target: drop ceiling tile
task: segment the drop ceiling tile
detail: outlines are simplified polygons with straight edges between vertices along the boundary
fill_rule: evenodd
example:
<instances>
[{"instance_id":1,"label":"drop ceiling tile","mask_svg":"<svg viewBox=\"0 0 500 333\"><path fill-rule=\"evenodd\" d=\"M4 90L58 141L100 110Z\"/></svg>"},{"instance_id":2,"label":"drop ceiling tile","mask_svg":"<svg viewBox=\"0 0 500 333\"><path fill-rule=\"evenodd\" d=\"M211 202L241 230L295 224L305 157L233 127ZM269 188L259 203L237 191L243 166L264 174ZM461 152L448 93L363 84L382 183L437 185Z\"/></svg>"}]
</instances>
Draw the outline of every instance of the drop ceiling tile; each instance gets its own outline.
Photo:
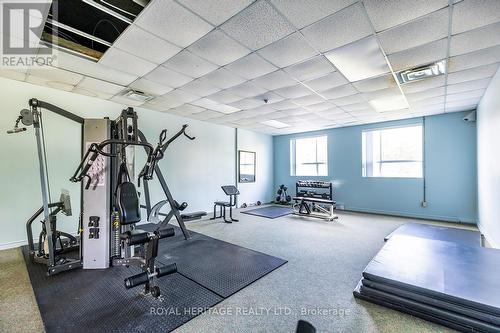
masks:
<instances>
[{"instance_id":1,"label":"drop ceiling tile","mask_svg":"<svg viewBox=\"0 0 500 333\"><path fill-rule=\"evenodd\" d=\"M390 71L387 61L383 54L375 37L371 36L358 41L331 51L325 54L328 60L334 64L338 71L339 71L351 82L353 82L389 73Z\"/></svg>"},{"instance_id":2,"label":"drop ceiling tile","mask_svg":"<svg viewBox=\"0 0 500 333\"><path fill-rule=\"evenodd\" d=\"M446 103L445 107L448 108L452 107L467 106L477 105L480 99L481 98L475 97L468 99L463 99L454 101L450 101Z\"/></svg>"},{"instance_id":3,"label":"drop ceiling tile","mask_svg":"<svg viewBox=\"0 0 500 333\"><path fill-rule=\"evenodd\" d=\"M105 53L99 61L100 64L122 71L135 75L139 76L143 76L157 67L157 64L145 60L123 51L113 47L110 47Z\"/></svg>"},{"instance_id":4,"label":"drop ceiling tile","mask_svg":"<svg viewBox=\"0 0 500 333\"><path fill-rule=\"evenodd\" d=\"M157 64L161 64L176 54L182 49L134 25L130 25L112 46L124 51Z\"/></svg>"},{"instance_id":5,"label":"drop ceiling tile","mask_svg":"<svg viewBox=\"0 0 500 333\"><path fill-rule=\"evenodd\" d=\"M118 85L106 82L88 77L86 77L78 84L78 88L87 89L96 92L101 92L105 94L115 95L121 92L125 87Z\"/></svg>"},{"instance_id":6,"label":"drop ceiling tile","mask_svg":"<svg viewBox=\"0 0 500 333\"><path fill-rule=\"evenodd\" d=\"M363 92L369 92L389 88L397 87L397 84L392 74L387 74L389 75L384 75L379 77L367 79L359 81L353 83L353 85L358 91Z\"/></svg>"},{"instance_id":7,"label":"drop ceiling tile","mask_svg":"<svg viewBox=\"0 0 500 333\"><path fill-rule=\"evenodd\" d=\"M207 97L207 98L221 104L229 104L237 101L242 99L242 98L226 90L224 90L208 96Z\"/></svg>"},{"instance_id":8,"label":"drop ceiling tile","mask_svg":"<svg viewBox=\"0 0 500 333\"><path fill-rule=\"evenodd\" d=\"M330 103L325 101L324 101L317 103L308 105L304 105L304 108L311 111L315 112L319 112L327 110L332 108L334 106Z\"/></svg>"},{"instance_id":9,"label":"drop ceiling tile","mask_svg":"<svg viewBox=\"0 0 500 333\"><path fill-rule=\"evenodd\" d=\"M341 86L337 87L321 92L321 95L328 99L335 99L347 96L353 95L357 93L358 93L354 87L350 84L348 84Z\"/></svg>"},{"instance_id":10,"label":"drop ceiling tile","mask_svg":"<svg viewBox=\"0 0 500 333\"><path fill-rule=\"evenodd\" d=\"M295 98L304 96L310 94L311 92L310 90L301 84L296 84L296 85L283 88L282 88L275 90L276 93L286 98Z\"/></svg>"},{"instance_id":11,"label":"drop ceiling tile","mask_svg":"<svg viewBox=\"0 0 500 333\"><path fill-rule=\"evenodd\" d=\"M452 36L451 40L450 49L450 56L454 56L463 54L499 45L500 43L500 23L496 23L490 25L463 33Z\"/></svg>"},{"instance_id":12,"label":"drop ceiling tile","mask_svg":"<svg viewBox=\"0 0 500 333\"><path fill-rule=\"evenodd\" d=\"M177 72L171 70L162 66L159 66L147 75L144 77L149 80L157 83L175 88L182 86L189 82L193 80L193 79L187 76Z\"/></svg>"},{"instance_id":13,"label":"drop ceiling tile","mask_svg":"<svg viewBox=\"0 0 500 333\"><path fill-rule=\"evenodd\" d=\"M138 78L138 76L123 72L103 65L90 60L86 59L63 52L58 52L57 67L63 69L64 69L87 76L121 85L128 85Z\"/></svg>"},{"instance_id":14,"label":"drop ceiling tile","mask_svg":"<svg viewBox=\"0 0 500 333\"><path fill-rule=\"evenodd\" d=\"M188 51L184 50L179 53L164 63L164 66L171 69L186 75L196 78L203 76L217 69L219 67L195 55Z\"/></svg>"},{"instance_id":15,"label":"drop ceiling tile","mask_svg":"<svg viewBox=\"0 0 500 333\"><path fill-rule=\"evenodd\" d=\"M127 107L137 107L143 105L144 103L143 101L139 101L130 99L124 96L117 95L109 99L112 101L123 105Z\"/></svg>"},{"instance_id":16,"label":"drop ceiling tile","mask_svg":"<svg viewBox=\"0 0 500 333\"><path fill-rule=\"evenodd\" d=\"M277 70L278 68L265 60L255 53L249 55L230 64L225 67L232 72L246 79L250 80Z\"/></svg>"},{"instance_id":17,"label":"drop ceiling tile","mask_svg":"<svg viewBox=\"0 0 500 333\"><path fill-rule=\"evenodd\" d=\"M229 35L240 42L244 45L253 50L259 49L286 36L294 31L294 27L269 4L265 1L259 0L242 11L223 24L221 28Z\"/></svg>"},{"instance_id":18,"label":"drop ceiling tile","mask_svg":"<svg viewBox=\"0 0 500 333\"><path fill-rule=\"evenodd\" d=\"M402 89L405 94L421 92L422 91L439 87L444 86L445 84L446 79L444 75L443 75L436 77L425 80L422 80L409 83L405 84L401 86Z\"/></svg>"},{"instance_id":19,"label":"drop ceiling tile","mask_svg":"<svg viewBox=\"0 0 500 333\"><path fill-rule=\"evenodd\" d=\"M26 78L26 71L24 70L16 70L0 69L0 77L11 79L19 81L24 81Z\"/></svg>"},{"instance_id":20,"label":"drop ceiling tile","mask_svg":"<svg viewBox=\"0 0 500 333\"><path fill-rule=\"evenodd\" d=\"M451 57L448 62L448 71L451 72L468 69L479 66L491 64L495 63L500 62L500 45L497 46L458 56Z\"/></svg>"},{"instance_id":21,"label":"drop ceiling tile","mask_svg":"<svg viewBox=\"0 0 500 333\"><path fill-rule=\"evenodd\" d=\"M334 72L321 77L304 82L304 84L313 90L317 92L321 92L329 89L347 84L349 82L338 72Z\"/></svg>"},{"instance_id":22,"label":"drop ceiling tile","mask_svg":"<svg viewBox=\"0 0 500 333\"><path fill-rule=\"evenodd\" d=\"M308 95L297 98L292 99L293 103L297 104L304 107L305 106L311 105L313 104L322 103L326 101L321 97L315 94L311 93L312 94Z\"/></svg>"},{"instance_id":23,"label":"drop ceiling tile","mask_svg":"<svg viewBox=\"0 0 500 333\"><path fill-rule=\"evenodd\" d=\"M260 94L254 97L254 99L257 99L265 102L266 99L267 101L266 105L267 104L271 106L275 103L277 103L283 101L285 98L281 96L280 96L272 91L267 91L267 92Z\"/></svg>"},{"instance_id":24,"label":"drop ceiling tile","mask_svg":"<svg viewBox=\"0 0 500 333\"><path fill-rule=\"evenodd\" d=\"M322 55L318 56L300 63L284 68L284 70L297 80L303 81L313 79L322 76L335 70L331 63Z\"/></svg>"},{"instance_id":25,"label":"drop ceiling tile","mask_svg":"<svg viewBox=\"0 0 500 333\"><path fill-rule=\"evenodd\" d=\"M221 117L225 114L216 111L210 110L205 110L205 111L198 113L190 115L191 118L203 121L209 120Z\"/></svg>"},{"instance_id":26,"label":"drop ceiling tile","mask_svg":"<svg viewBox=\"0 0 500 333\"><path fill-rule=\"evenodd\" d=\"M297 81L293 80L288 74L281 70L273 72L252 80L253 83L259 86L269 90L273 90L294 85L297 84Z\"/></svg>"},{"instance_id":27,"label":"drop ceiling tile","mask_svg":"<svg viewBox=\"0 0 500 333\"><path fill-rule=\"evenodd\" d=\"M477 107L477 103L472 102L468 105L460 104L451 104L446 106L445 112L449 113L453 112L457 112L470 111L475 110Z\"/></svg>"},{"instance_id":28,"label":"drop ceiling tile","mask_svg":"<svg viewBox=\"0 0 500 333\"><path fill-rule=\"evenodd\" d=\"M136 90L153 95L159 96L167 93L174 89L167 86L159 84L144 78L141 78L129 85L130 88Z\"/></svg>"},{"instance_id":29,"label":"drop ceiling tile","mask_svg":"<svg viewBox=\"0 0 500 333\"><path fill-rule=\"evenodd\" d=\"M276 66L281 68L286 67L312 57L319 54L317 51L313 49L300 33L296 32L274 43L269 45L258 51L258 54Z\"/></svg>"},{"instance_id":30,"label":"drop ceiling tile","mask_svg":"<svg viewBox=\"0 0 500 333\"><path fill-rule=\"evenodd\" d=\"M179 115L190 115L199 113L204 111L207 110L201 107L189 104L184 104L180 106L168 111L172 111Z\"/></svg>"},{"instance_id":31,"label":"drop ceiling tile","mask_svg":"<svg viewBox=\"0 0 500 333\"><path fill-rule=\"evenodd\" d=\"M446 58L447 54L447 38L445 38L419 47L410 49L389 55L388 58L394 71L397 71L410 68L440 60Z\"/></svg>"},{"instance_id":32,"label":"drop ceiling tile","mask_svg":"<svg viewBox=\"0 0 500 333\"><path fill-rule=\"evenodd\" d=\"M410 106L413 107L420 107L429 105L433 105L440 104L444 105L445 101L445 96L443 95L444 96L439 96L423 99L417 101L409 102Z\"/></svg>"},{"instance_id":33,"label":"drop ceiling tile","mask_svg":"<svg viewBox=\"0 0 500 333\"><path fill-rule=\"evenodd\" d=\"M385 31L378 34L378 38L383 49L387 55L429 43L433 41L448 37L449 13L448 7L421 18Z\"/></svg>"},{"instance_id":34,"label":"drop ceiling tile","mask_svg":"<svg viewBox=\"0 0 500 333\"><path fill-rule=\"evenodd\" d=\"M241 97L242 98L247 98L256 96L267 92L267 90L255 85L253 82L248 81L246 82L241 84L230 88L226 91Z\"/></svg>"},{"instance_id":35,"label":"drop ceiling tile","mask_svg":"<svg viewBox=\"0 0 500 333\"><path fill-rule=\"evenodd\" d=\"M301 107L294 107L296 108L283 110L284 114L288 117L293 116L298 116L306 114L309 114L311 111Z\"/></svg>"},{"instance_id":36,"label":"drop ceiling tile","mask_svg":"<svg viewBox=\"0 0 500 333\"><path fill-rule=\"evenodd\" d=\"M211 84L206 80L197 79L197 80L192 81L181 87L183 91L202 97L204 97L215 93L221 90L221 89Z\"/></svg>"},{"instance_id":37,"label":"drop ceiling tile","mask_svg":"<svg viewBox=\"0 0 500 333\"><path fill-rule=\"evenodd\" d=\"M72 93L75 93L81 95L103 99L109 99L113 97L113 94L109 94L101 92L96 91L89 89L77 87L75 87L72 91Z\"/></svg>"},{"instance_id":38,"label":"drop ceiling tile","mask_svg":"<svg viewBox=\"0 0 500 333\"><path fill-rule=\"evenodd\" d=\"M315 48L323 52L325 52L358 40L371 34L372 30L370 23L365 14L361 4L358 3L342 10L326 18L303 29L302 32Z\"/></svg>"},{"instance_id":39,"label":"drop ceiling tile","mask_svg":"<svg viewBox=\"0 0 500 333\"><path fill-rule=\"evenodd\" d=\"M250 53L250 50L235 41L219 30L213 30L190 46L188 50L197 55L212 62L213 63L222 66L241 58Z\"/></svg>"},{"instance_id":40,"label":"drop ceiling tile","mask_svg":"<svg viewBox=\"0 0 500 333\"><path fill-rule=\"evenodd\" d=\"M489 85L491 78L485 78L487 79L482 79L470 81L468 81L461 83L455 84L451 84L447 86L447 93L450 94L454 94L464 92L481 89L486 89Z\"/></svg>"},{"instance_id":41,"label":"drop ceiling tile","mask_svg":"<svg viewBox=\"0 0 500 333\"><path fill-rule=\"evenodd\" d=\"M249 98L250 99L243 99L229 104L229 105L239 109L244 110L252 109L265 104L265 102L261 100Z\"/></svg>"},{"instance_id":42,"label":"drop ceiling tile","mask_svg":"<svg viewBox=\"0 0 500 333\"><path fill-rule=\"evenodd\" d=\"M484 26L493 23L500 22L500 1L496 0L465 0L456 4L455 4L453 9L452 30L452 34L456 34Z\"/></svg>"},{"instance_id":43,"label":"drop ceiling tile","mask_svg":"<svg viewBox=\"0 0 500 333\"><path fill-rule=\"evenodd\" d=\"M464 92L453 94L448 94L446 97L446 102L449 103L459 101L477 99L479 102L479 99L483 96L486 89L478 89L480 90L475 90Z\"/></svg>"},{"instance_id":44,"label":"drop ceiling tile","mask_svg":"<svg viewBox=\"0 0 500 333\"><path fill-rule=\"evenodd\" d=\"M294 109L298 107L299 106L291 101L292 100L287 99L280 102L274 103L273 103L271 107L276 110L287 110Z\"/></svg>"},{"instance_id":45,"label":"drop ceiling tile","mask_svg":"<svg viewBox=\"0 0 500 333\"><path fill-rule=\"evenodd\" d=\"M419 92L408 94L406 94L407 99L409 103L420 101L429 98L440 96L442 96L446 94L445 87L443 86L444 87L440 87Z\"/></svg>"},{"instance_id":46,"label":"drop ceiling tile","mask_svg":"<svg viewBox=\"0 0 500 333\"><path fill-rule=\"evenodd\" d=\"M25 82L41 86L45 86L56 89L66 91L72 91L75 87L74 85L66 83L55 81L51 81L48 79L31 75L28 74L26 78Z\"/></svg>"},{"instance_id":47,"label":"drop ceiling tile","mask_svg":"<svg viewBox=\"0 0 500 333\"><path fill-rule=\"evenodd\" d=\"M222 89L226 89L240 84L246 81L225 68L220 68L216 70L201 78L201 80L206 80L210 83Z\"/></svg>"},{"instance_id":48,"label":"drop ceiling tile","mask_svg":"<svg viewBox=\"0 0 500 333\"><path fill-rule=\"evenodd\" d=\"M179 2L193 11L214 25L217 26L221 24L242 10L253 2L255 0L217 0L216 2L212 1L188 0L179 0Z\"/></svg>"},{"instance_id":49,"label":"drop ceiling tile","mask_svg":"<svg viewBox=\"0 0 500 333\"><path fill-rule=\"evenodd\" d=\"M469 81L487 78L492 77L496 72L498 68L499 64L488 65L451 73L448 74L448 84L454 84Z\"/></svg>"},{"instance_id":50,"label":"drop ceiling tile","mask_svg":"<svg viewBox=\"0 0 500 333\"><path fill-rule=\"evenodd\" d=\"M282 13L286 16L289 21L297 28L300 29L338 11L356 2L356 0L334 0L336 1L328 0L271 0L272 4Z\"/></svg>"},{"instance_id":51,"label":"drop ceiling tile","mask_svg":"<svg viewBox=\"0 0 500 333\"><path fill-rule=\"evenodd\" d=\"M395 88L390 88L378 90L370 92L363 93L364 97L368 100L390 97L401 96L401 91L397 87Z\"/></svg>"},{"instance_id":52,"label":"drop ceiling tile","mask_svg":"<svg viewBox=\"0 0 500 333\"><path fill-rule=\"evenodd\" d=\"M30 69L28 73L31 76L35 76L43 79L49 81L53 81L70 84L71 85L75 85L79 83L83 78L83 76L72 72L60 69L48 67L43 68L45 69Z\"/></svg>"},{"instance_id":53,"label":"drop ceiling tile","mask_svg":"<svg viewBox=\"0 0 500 333\"><path fill-rule=\"evenodd\" d=\"M374 112L375 112L369 104L366 101L354 104L343 105L341 108L347 112L354 113ZM356 96L358 95L354 95L352 96Z\"/></svg>"},{"instance_id":54,"label":"drop ceiling tile","mask_svg":"<svg viewBox=\"0 0 500 333\"><path fill-rule=\"evenodd\" d=\"M331 102L338 106L344 107L349 105L362 103L366 101L362 94L356 94L354 95L348 96L335 99L331 100Z\"/></svg>"},{"instance_id":55,"label":"drop ceiling tile","mask_svg":"<svg viewBox=\"0 0 500 333\"><path fill-rule=\"evenodd\" d=\"M186 47L194 42L207 33L214 27L177 3L170 0L155 1L151 1L135 20L135 24L152 33L180 47Z\"/></svg>"},{"instance_id":56,"label":"drop ceiling tile","mask_svg":"<svg viewBox=\"0 0 500 333\"><path fill-rule=\"evenodd\" d=\"M396 1L378 0L364 0L364 5L373 24L376 31L378 32L414 19L445 7L448 5L448 0L421 0L417 1L413 0L400 0Z\"/></svg>"}]
</instances>

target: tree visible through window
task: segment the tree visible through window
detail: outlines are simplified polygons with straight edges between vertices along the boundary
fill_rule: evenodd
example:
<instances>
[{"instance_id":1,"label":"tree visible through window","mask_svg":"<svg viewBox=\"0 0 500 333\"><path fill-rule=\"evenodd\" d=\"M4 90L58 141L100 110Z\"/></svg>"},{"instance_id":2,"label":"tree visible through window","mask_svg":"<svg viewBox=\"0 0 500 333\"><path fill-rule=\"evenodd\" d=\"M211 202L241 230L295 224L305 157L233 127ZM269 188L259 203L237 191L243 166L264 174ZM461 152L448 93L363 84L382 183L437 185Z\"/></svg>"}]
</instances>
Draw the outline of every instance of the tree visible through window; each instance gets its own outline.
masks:
<instances>
[{"instance_id":1,"label":"tree visible through window","mask_svg":"<svg viewBox=\"0 0 500 333\"><path fill-rule=\"evenodd\" d=\"M422 158L423 154L422 143L422 124L365 131L362 134L362 141L363 177L394 177L421 178L423 173Z\"/></svg>"},{"instance_id":2,"label":"tree visible through window","mask_svg":"<svg viewBox=\"0 0 500 333\"><path fill-rule=\"evenodd\" d=\"M294 139L290 140L290 146L291 176L328 176L328 163L327 136L322 136L320 137L315 137Z\"/></svg>"}]
</instances>

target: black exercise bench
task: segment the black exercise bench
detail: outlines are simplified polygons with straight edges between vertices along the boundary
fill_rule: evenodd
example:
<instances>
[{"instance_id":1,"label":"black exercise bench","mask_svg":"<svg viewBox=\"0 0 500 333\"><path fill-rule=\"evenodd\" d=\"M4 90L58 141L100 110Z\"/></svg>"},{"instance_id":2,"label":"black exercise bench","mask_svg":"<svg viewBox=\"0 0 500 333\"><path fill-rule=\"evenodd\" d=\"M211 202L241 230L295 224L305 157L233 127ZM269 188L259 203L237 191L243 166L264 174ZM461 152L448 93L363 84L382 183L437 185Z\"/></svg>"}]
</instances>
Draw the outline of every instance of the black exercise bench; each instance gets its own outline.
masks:
<instances>
[{"instance_id":1,"label":"black exercise bench","mask_svg":"<svg viewBox=\"0 0 500 333\"><path fill-rule=\"evenodd\" d=\"M214 216L209 220L213 220L219 218L223 218L224 222L228 223L237 222L239 220L232 218L232 207L236 206L236 196L240 194L239 190L233 185L220 186L225 194L229 196L229 202L225 201L218 201L214 202ZM229 207L229 216L230 220L226 220L226 207ZM217 207L220 207L220 213L218 217L216 214Z\"/></svg>"}]
</instances>

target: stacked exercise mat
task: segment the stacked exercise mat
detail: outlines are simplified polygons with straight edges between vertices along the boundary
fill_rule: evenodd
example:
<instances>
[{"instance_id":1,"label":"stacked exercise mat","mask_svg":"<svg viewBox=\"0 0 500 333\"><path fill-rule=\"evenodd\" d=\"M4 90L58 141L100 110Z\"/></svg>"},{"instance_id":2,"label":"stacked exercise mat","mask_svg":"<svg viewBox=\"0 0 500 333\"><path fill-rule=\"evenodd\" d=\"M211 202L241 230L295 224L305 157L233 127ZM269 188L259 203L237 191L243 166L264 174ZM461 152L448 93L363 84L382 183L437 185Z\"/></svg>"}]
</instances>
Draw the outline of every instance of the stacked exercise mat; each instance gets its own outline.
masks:
<instances>
[{"instance_id":1,"label":"stacked exercise mat","mask_svg":"<svg viewBox=\"0 0 500 333\"><path fill-rule=\"evenodd\" d=\"M353 293L356 297L413 315L465 332L500 332L500 250L480 247L480 233L458 229L428 226L417 227L413 225L392 233L384 246L363 271L362 278Z\"/></svg>"}]
</instances>

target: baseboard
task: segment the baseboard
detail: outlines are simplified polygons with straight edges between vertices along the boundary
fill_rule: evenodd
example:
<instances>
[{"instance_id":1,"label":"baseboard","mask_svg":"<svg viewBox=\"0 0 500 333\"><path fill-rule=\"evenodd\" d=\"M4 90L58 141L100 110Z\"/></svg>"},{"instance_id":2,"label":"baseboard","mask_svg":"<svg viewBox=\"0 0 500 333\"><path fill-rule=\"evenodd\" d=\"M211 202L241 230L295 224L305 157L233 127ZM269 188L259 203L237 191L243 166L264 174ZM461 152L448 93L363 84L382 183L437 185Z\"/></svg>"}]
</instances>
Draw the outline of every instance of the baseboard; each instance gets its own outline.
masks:
<instances>
[{"instance_id":1,"label":"baseboard","mask_svg":"<svg viewBox=\"0 0 500 333\"><path fill-rule=\"evenodd\" d=\"M0 250L3 250L15 248L22 246L27 245L27 240L21 240L19 241L9 242L1 244L0 245Z\"/></svg>"},{"instance_id":2,"label":"baseboard","mask_svg":"<svg viewBox=\"0 0 500 333\"><path fill-rule=\"evenodd\" d=\"M498 242L494 241L492 237L491 238L488 232L480 222L478 223L478 227L481 233L485 239L492 248L500 249L500 245Z\"/></svg>"},{"instance_id":3,"label":"baseboard","mask_svg":"<svg viewBox=\"0 0 500 333\"><path fill-rule=\"evenodd\" d=\"M347 206L342 210L347 211L384 215L394 216L399 217L405 217L419 219L423 219L440 221L447 222L460 223L477 225L477 221L465 219L460 219L456 217L442 216L438 215L426 214L418 214L396 211L391 211L371 209Z\"/></svg>"}]
</instances>

